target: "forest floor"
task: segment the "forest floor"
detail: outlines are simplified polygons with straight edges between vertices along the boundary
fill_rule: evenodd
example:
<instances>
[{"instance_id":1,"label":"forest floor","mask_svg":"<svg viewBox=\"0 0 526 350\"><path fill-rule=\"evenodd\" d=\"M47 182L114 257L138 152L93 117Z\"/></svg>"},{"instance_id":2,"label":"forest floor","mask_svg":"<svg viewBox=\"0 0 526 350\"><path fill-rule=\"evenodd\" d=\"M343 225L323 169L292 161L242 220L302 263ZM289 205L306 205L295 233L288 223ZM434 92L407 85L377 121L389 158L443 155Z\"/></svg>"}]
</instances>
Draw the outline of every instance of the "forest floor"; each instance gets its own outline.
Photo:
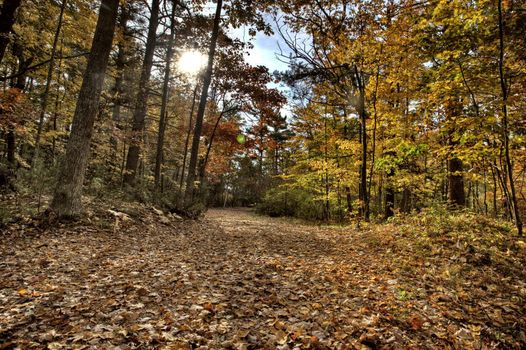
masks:
<instances>
[{"instance_id":1,"label":"forest floor","mask_svg":"<svg viewBox=\"0 0 526 350\"><path fill-rule=\"evenodd\" d=\"M526 252L523 241L508 240L495 233L499 242L448 232L438 235L416 236L415 225L388 224L361 228L311 225L292 220L261 217L247 210L210 210L202 220L181 221L144 207L138 206L123 213L103 211L80 222L45 228L29 220L21 220L4 226L0 239L0 349L372 349L524 349L526 345L526 278L525 274ZM487 222L480 224L481 230L492 226ZM421 225L433 229L424 220Z\"/></svg>"}]
</instances>

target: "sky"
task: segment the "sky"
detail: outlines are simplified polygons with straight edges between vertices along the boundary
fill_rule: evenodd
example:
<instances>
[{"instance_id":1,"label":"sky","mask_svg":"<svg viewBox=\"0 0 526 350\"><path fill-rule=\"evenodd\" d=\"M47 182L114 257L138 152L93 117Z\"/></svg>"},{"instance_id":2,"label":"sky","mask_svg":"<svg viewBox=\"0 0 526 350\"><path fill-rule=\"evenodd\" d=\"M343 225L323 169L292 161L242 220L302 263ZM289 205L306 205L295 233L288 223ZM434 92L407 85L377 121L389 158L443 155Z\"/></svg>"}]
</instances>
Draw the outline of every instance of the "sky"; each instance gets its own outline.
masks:
<instances>
[{"instance_id":1,"label":"sky","mask_svg":"<svg viewBox=\"0 0 526 350\"><path fill-rule=\"evenodd\" d=\"M270 72L287 70L287 64L278 59L278 56L280 52L279 45L281 39L278 34L268 36L262 33L258 32L252 42L254 47L246 57L246 61L250 64L255 66L258 65L263 65L269 68ZM248 31L248 29L241 28L232 32L234 36L242 40L243 40L243 36L247 40L248 34L243 35L243 31ZM281 45L283 47L282 42Z\"/></svg>"},{"instance_id":2,"label":"sky","mask_svg":"<svg viewBox=\"0 0 526 350\"><path fill-rule=\"evenodd\" d=\"M276 29L276 24L272 16L268 15L265 15L266 22L270 24L274 30L275 33L271 36L266 36L265 34L258 32L255 38L251 38L254 48L250 50L250 54L246 56L246 61L252 65L263 65L269 68L270 72L287 70L287 64L282 62L277 58L277 54L280 52L278 44L281 40L280 36ZM245 41L250 40L248 33L249 26L243 26L239 28L229 30L229 34L233 37ZM204 7L203 13L213 16L216 4L210 3Z\"/></svg>"},{"instance_id":3,"label":"sky","mask_svg":"<svg viewBox=\"0 0 526 350\"><path fill-rule=\"evenodd\" d=\"M271 24L275 34L268 36L261 32L258 32L251 40L248 31L248 27L243 27L229 30L232 37L237 38L243 41L252 41L253 47L245 56L246 62L254 66L262 65L267 67L270 73L274 73L276 71L283 72L288 70L288 66L280 56L281 50L285 50L285 46L279 33L276 29L276 24L271 16L266 16L267 23ZM275 88L287 95L290 91L289 87L281 83L273 83L273 82L266 85L270 88ZM289 118L292 115L291 106L288 104L282 107L281 113Z\"/></svg>"},{"instance_id":4,"label":"sky","mask_svg":"<svg viewBox=\"0 0 526 350\"><path fill-rule=\"evenodd\" d=\"M256 36L251 38L248 33L249 27L245 26L238 28L231 28L228 32L231 36L245 42L250 40L254 47L245 54L245 61L254 66L262 65L268 67L270 74L276 71L283 72L289 69L286 62L283 62L283 58L279 58L280 53L282 48L286 53L286 47L277 29L277 25L274 19L271 15L265 15L265 21L273 27L274 35L268 36L261 32L257 32ZM290 91L289 87L279 83L269 83L267 87L279 89L287 96ZM215 10L215 4L210 4L205 7L203 12L212 15ZM288 104L282 108L282 113L288 116L291 116L291 108Z\"/></svg>"}]
</instances>

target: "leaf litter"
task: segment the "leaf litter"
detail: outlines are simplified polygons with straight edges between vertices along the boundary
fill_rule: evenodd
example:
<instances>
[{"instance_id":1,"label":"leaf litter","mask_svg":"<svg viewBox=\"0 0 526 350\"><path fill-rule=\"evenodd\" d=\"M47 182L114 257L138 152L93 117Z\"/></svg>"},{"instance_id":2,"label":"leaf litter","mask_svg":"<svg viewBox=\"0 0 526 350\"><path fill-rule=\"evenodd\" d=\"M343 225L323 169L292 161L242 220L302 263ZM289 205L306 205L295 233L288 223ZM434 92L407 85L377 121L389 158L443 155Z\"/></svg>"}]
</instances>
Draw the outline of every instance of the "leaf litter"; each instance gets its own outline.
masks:
<instances>
[{"instance_id":1,"label":"leaf litter","mask_svg":"<svg viewBox=\"0 0 526 350\"><path fill-rule=\"evenodd\" d=\"M158 211L138 206L134 209L103 211L82 222L43 229L29 221L13 224L3 231L0 247L0 349L402 349L520 349L526 346L524 248L519 244L483 249L465 236L425 237L412 233L414 226L390 224L356 229L307 225L287 220L261 217L244 210L210 210L203 220L181 220Z\"/></svg>"}]
</instances>

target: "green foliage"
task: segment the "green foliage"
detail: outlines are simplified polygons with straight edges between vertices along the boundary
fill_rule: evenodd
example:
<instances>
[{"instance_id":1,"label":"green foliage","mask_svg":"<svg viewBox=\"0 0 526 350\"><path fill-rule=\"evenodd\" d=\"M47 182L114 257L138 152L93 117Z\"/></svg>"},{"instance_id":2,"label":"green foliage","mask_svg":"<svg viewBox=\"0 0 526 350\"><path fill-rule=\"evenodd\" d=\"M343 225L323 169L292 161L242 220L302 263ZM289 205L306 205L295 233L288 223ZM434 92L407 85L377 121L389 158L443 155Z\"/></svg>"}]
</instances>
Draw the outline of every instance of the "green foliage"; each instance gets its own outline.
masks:
<instances>
[{"instance_id":1,"label":"green foliage","mask_svg":"<svg viewBox=\"0 0 526 350\"><path fill-rule=\"evenodd\" d=\"M15 184L18 193L23 196L28 195L36 195L37 199L40 205L42 197L50 194L53 190L56 184L57 167L53 166L45 166L42 161L37 161L35 165L30 169L21 168L17 172L17 176Z\"/></svg>"},{"instance_id":2,"label":"green foliage","mask_svg":"<svg viewBox=\"0 0 526 350\"><path fill-rule=\"evenodd\" d=\"M206 205L200 201L195 201L189 205L185 208L183 214L187 217L195 219L200 217L206 210Z\"/></svg>"},{"instance_id":3,"label":"green foliage","mask_svg":"<svg viewBox=\"0 0 526 350\"><path fill-rule=\"evenodd\" d=\"M451 237L468 237L476 241L490 238L491 241L486 242L489 247L497 241L504 241L506 237L513 231L510 222L491 218L471 212L466 209L452 212L446 204L435 204L423 209L416 215L401 215L391 218L390 222L400 227L401 232L405 231L409 234L414 234L415 230L422 235L428 237L433 238L450 236Z\"/></svg>"},{"instance_id":4,"label":"green foliage","mask_svg":"<svg viewBox=\"0 0 526 350\"><path fill-rule=\"evenodd\" d=\"M279 187L271 189L267 192L262 202L257 207L257 211L260 213L275 217L287 216L300 218L308 220L323 220L323 203L320 201L315 199L314 195L302 189L294 189Z\"/></svg>"}]
</instances>

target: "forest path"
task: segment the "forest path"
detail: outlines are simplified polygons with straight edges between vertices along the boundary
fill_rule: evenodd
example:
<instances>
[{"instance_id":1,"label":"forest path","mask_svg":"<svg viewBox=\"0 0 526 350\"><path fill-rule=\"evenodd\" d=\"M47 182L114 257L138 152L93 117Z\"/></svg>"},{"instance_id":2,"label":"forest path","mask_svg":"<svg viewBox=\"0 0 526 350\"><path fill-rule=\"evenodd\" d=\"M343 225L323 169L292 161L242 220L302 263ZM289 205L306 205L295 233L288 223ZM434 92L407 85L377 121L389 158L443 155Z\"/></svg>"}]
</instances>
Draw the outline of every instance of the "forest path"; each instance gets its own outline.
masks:
<instances>
[{"instance_id":1,"label":"forest path","mask_svg":"<svg viewBox=\"0 0 526 350\"><path fill-rule=\"evenodd\" d=\"M204 219L161 224L155 215L138 217L114 230L88 225L63 226L43 232L21 231L0 241L0 349L28 348L41 349L361 349L369 348L408 349L417 344L426 344L425 349L442 348L449 344L462 348L474 341L471 330L462 326L464 311L441 286L432 286L409 268L421 269L423 262L409 256L400 255L392 243L392 236L345 228L305 225L289 219L277 219L259 216L247 210L209 210ZM498 316L516 317L522 310L511 310Z\"/></svg>"},{"instance_id":2,"label":"forest path","mask_svg":"<svg viewBox=\"0 0 526 350\"><path fill-rule=\"evenodd\" d=\"M128 349L124 344L137 348L151 347L177 349L206 347L210 349L281 348L305 347L332 348L355 343L359 346L359 339L375 321L370 307L372 301L382 299L380 285L387 285L386 281L376 279L379 255L373 259L358 245L354 244L348 230L331 230L288 221L258 216L246 210L210 210L202 220L181 222L163 225L154 219L124 223L114 232L91 226L64 227L37 234L23 233L0 242L0 340L1 348L87 348L94 347Z\"/></svg>"}]
</instances>

